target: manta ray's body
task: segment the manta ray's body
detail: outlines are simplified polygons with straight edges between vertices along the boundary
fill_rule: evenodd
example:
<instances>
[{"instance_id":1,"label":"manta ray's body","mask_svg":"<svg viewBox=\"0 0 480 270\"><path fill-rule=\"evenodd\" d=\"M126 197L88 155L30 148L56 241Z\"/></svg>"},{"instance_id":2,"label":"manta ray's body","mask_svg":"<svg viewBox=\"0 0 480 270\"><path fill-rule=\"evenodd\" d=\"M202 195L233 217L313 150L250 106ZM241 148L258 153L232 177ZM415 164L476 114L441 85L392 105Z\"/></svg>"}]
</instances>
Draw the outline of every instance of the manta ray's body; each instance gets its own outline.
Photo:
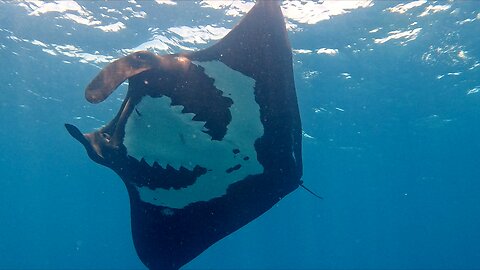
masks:
<instances>
[{"instance_id":1,"label":"manta ray's body","mask_svg":"<svg viewBox=\"0 0 480 270\"><path fill-rule=\"evenodd\" d=\"M91 159L114 170L124 181L130 197L133 240L140 259L150 269L176 269L190 261L214 243L258 217L299 186L302 173L301 140L301 126L293 78L291 53L282 13L277 1L260 1L232 31L220 41L207 49L191 53L158 56L148 52L138 52L122 58L108 65L87 87L86 99L94 103L101 102L113 92L119 84L128 79L129 90L117 116L106 126L95 132L83 135L75 126L66 124L69 133L84 145Z\"/></svg>"}]
</instances>

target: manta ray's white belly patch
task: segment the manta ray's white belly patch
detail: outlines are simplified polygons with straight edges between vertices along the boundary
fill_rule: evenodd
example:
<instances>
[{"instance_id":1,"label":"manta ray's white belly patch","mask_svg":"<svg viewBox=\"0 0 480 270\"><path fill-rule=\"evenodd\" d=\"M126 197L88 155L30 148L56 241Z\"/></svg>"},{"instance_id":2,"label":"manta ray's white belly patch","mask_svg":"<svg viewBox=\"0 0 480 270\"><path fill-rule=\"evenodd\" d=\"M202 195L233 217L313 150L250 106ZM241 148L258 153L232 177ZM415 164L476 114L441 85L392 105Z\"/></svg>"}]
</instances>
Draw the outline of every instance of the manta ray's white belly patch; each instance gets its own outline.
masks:
<instances>
[{"instance_id":1,"label":"manta ray's white belly patch","mask_svg":"<svg viewBox=\"0 0 480 270\"><path fill-rule=\"evenodd\" d=\"M254 91L255 81L251 78L231 69L220 61L193 62L205 69L205 73L214 80L215 87L223 92L223 95L232 99L233 103L230 108L232 118L227 128L227 133L221 141L211 140L211 136L201 131L205 123L192 120L194 114L181 114L182 106L170 106L171 100L167 97L153 98L146 95L136 107L141 114L132 113L126 122L124 142L129 155L139 160L143 158L151 165L156 162L165 168L168 164L177 169L181 166L191 170L197 165L208 169L206 173L197 178L196 182L190 186L178 190L161 188L137 187L140 195L140 199L151 204L173 208L182 208L191 203L199 201L206 201L224 195L229 185L241 180L249 175L259 174L263 172L263 167L258 161L254 145L255 141L263 135L264 131L260 118L260 109L255 99ZM239 169L227 172L228 169L238 165L242 165ZM239 154L233 153L231 149L239 149Z\"/></svg>"}]
</instances>

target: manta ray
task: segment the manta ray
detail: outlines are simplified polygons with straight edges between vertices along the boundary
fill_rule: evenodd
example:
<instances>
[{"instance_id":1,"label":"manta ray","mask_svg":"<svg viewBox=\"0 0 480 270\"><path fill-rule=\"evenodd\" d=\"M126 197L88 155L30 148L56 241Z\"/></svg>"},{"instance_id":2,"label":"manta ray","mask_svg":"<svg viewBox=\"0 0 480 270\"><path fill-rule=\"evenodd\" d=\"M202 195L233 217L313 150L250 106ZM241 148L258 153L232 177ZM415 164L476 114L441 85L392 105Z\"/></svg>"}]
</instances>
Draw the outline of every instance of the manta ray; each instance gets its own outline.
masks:
<instances>
[{"instance_id":1,"label":"manta ray","mask_svg":"<svg viewBox=\"0 0 480 270\"><path fill-rule=\"evenodd\" d=\"M84 146L89 157L95 162L111 169L123 180L129 195L131 210L131 225L134 244L139 258L149 269L178 269L192 260L213 244L260 216L302 183L302 132L292 67L292 53L288 38L284 19L278 1L259 1L226 36L213 45L203 50L165 55L158 55L145 51L136 52L108 64L91 82L85 90L86 99L92 103L102 102L122 83L128 79L128 91L116 116L106 125L91 133L83 134L72 124L64 124L70 135Z\"/></svg>"}]
</instances>

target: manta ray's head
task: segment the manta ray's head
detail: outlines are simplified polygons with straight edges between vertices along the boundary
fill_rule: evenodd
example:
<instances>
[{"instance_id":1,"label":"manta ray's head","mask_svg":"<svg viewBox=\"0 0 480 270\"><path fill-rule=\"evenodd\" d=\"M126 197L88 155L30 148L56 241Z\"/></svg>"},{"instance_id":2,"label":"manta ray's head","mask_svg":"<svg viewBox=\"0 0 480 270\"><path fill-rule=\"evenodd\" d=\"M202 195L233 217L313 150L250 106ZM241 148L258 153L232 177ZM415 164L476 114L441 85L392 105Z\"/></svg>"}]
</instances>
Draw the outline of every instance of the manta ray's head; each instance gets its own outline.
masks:
<instances>
[{"instance_id":1,"label":"manta ray's head","mask_svg":"<svg viewBox=\"0 0 480 270\"><path fill-rule=\"evenodd\" d=\"M139 191L141 197L147 202L174 208L182 207L194 201L204 201L224 194L229 185L250 175L262 173L264 167L258 162L255 143L263 135L264 131L260 116L260 108L255 99L255 80L230 68L220 61L196 62L182 56L169 55L159 56L146 52L138 52L113 62L98 75L87 88L86 96L89 101L95 103L100 102L113 92L124 80L129 79L129 89L125 99L117 115L109 124L95 132L81 136L69 126L70 133L85 145L91 157L98 162L113 168L121 175L125 167L134 168L147 173L127 172L138 176L129 178L131 182ZM185 191L188 186L188 195L175 194Z\"/></svg>"},{"instance_id":2,"label":"manta ray's head","mask_svg":"<svg viewBox=\"0 0 480 270\"><path fill-rule=\"evenodd\" d=\"M226 132L226 127L232 118L228 108L233 104L231 99L214 86L214 79L206 75L202 67L194 64L186 57L168 55L164 56L158 56L146 51L140 51L119 59L106 67L88 86L85 92L86 99L92 103L98 103L105 99L125 80L129 80L129 91L120 112L110 125L120 125L133 111L139 116L143 115L136 106L147 96L154 98L162 98L162 108L169 107L170 111L163 111L161 115L176 114L184 114L189 116L191 121L204 123L203 131L210 135L213 140L221 140ZM114 131L109 128L104 128L105 136L113 136ZM123 134L118 134L115 139L123 140ZM169 127L167 122L164 127Z\"/></svg>"}]
</instances>

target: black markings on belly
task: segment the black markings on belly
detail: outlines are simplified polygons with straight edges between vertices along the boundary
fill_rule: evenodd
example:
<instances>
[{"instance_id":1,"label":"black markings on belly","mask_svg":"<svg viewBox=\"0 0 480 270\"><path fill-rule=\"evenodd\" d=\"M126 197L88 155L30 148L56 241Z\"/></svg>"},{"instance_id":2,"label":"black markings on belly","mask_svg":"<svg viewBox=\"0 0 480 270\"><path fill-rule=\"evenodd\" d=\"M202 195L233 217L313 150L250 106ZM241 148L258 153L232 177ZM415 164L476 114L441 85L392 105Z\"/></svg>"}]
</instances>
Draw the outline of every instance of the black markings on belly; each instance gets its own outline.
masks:
<instances>
[{"instance_id":1,"label":"black markings on belly","mask_svg":"<svg viewBox=\"0 0 480 270\"><path fill-rule=\"evenodd\" d=\"M227 169L226 172L227 173L232 173L232 172L240 169L242 167L240 166L242 165L238 164L232 167Z\"/></svg>"},{"instance_id":2,"label":"black markings on belly","mask_svg":"<svg viewBox=\"0 0 480 270\"><path fill-rule=\"evenodd\" d=\"M151 189L162 188L167 190L171 188L176 190L193 185L199 177L207 173L207 169L196 164L193 169L188 169L182 166L177 169L168 164L164 167L159 164L155 161L151 167L144 159L138 160L128 155L128 163L124 166L131 168L135 167L135 170L131 170L132 177L130 182L140 187L145 186Z\"/></svg>"},{"instance_id":3,"label":"black markings on belly","mask_svg":"<svg viewBox=\"0 0 480 270\"><path fill-rule=\"evenodd\" d=\"M141 117L142 115L136 107L135 110L135 111L138 115L139 116Z\"/></svg>"},{"instance_id":4,"label":"black markings on belly","mask_svg":"<svg viewBox=\"0 0 480 270\"><path fill-rule=\"evenodd\" d=\"M235 156L235 158L237 158L237 155L240 154L240 150L236 148L232 150L232 151ZM248 161L250 159L249 156L240 155L239 157L238 155L238 157L243 159L244 161Z\"/></svg>"}]
</instances>

